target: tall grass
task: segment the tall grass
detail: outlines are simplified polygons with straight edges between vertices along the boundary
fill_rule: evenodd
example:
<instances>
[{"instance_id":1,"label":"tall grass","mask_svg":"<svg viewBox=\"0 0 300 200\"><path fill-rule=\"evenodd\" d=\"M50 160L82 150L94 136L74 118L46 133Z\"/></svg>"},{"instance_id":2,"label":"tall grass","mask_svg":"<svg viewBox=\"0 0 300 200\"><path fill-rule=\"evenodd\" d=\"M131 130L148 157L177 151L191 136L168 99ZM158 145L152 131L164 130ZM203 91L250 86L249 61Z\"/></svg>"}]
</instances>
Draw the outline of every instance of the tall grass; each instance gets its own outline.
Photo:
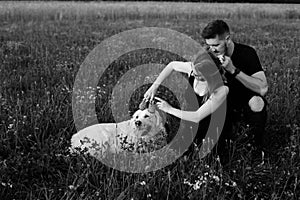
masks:
<instances>
[{"instance_id":1,"label":"tall grass","mask_svg":"<svg viewBox=\"0 0 300 200\"><path fill-rule=\"evenodd\" d=\"M299 180L300 153L299 92L300 85L299 70L299 5L226 4L170 3L135 2L117 3L48 3L22 2L18 3L0 2L0 81L0 199L7 199L275 199L298 199L300 195ZM189 157L182 157L164 169L144 174L134 174L117 171L86 155L77 155L69 154L68 149L70 138L76 132L72 112L72 89L77 71L87 55L95 46L108 37L126 30L146 26L153 26L169 28L185 33L200 42L200 31L207 22L216 18L224 18L231 25L235 40L255 46L266 73L270 87L267 95L269 116L266 140L266 155L256 154L247 137L247 129L243 126L236 131L236 141L230 144L230 161L227 167L222 166L218 158L211 155L203 159L199 159L199 151L195 146L195 152ZM143 51L140 56L130 55L131 66L121 61L115 64L132 67L142 59L164 64L178 58L167 54L160 54L155 51ZM112 116L108 115L107 92L111 92L114 85L109 85L100 94L104 97L98 100L98 118L103 121L112 121ZM120 83L118 94L130 97L131 91ZM136 91L130 110L137 108L141 94ZM106 81L117 82L113 67Z\"/></svg>"},{"instance_id":2,"label":"tall grass","mask_svg":"<svg viewBox=\"0 0 300 200\"><path fill-rule=\"evenodd\" d=\"M117 3L113 2L90 2L86 3L68 2L46 2L42 5L38 2L21 2L17 3L11 2L6 2L1 4L0 11L2 17L7 20L11 18L15 19L24 20L28 18L39 20L53 19L62 20L63 18L68 19L92 19L101 18L113 20L128 18L134 19L139 18L147 19L160 18L201 18L215 17L222 18L254 18L258 19L265 18L275 18L296 19L300 18L299 6L294 4L245 4L237 3L233 4L217 3L178 3L158 2L122 2Z\"/></svg>"}]
</instances>

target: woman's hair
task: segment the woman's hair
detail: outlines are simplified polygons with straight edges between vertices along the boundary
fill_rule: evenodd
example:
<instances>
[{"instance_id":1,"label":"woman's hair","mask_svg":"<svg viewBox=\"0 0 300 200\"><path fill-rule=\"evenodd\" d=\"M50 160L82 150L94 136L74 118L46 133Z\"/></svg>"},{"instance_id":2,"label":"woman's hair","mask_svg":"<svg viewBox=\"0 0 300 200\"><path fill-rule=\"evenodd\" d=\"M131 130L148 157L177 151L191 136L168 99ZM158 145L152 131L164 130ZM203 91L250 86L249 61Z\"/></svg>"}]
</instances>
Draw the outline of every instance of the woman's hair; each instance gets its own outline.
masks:
<instances>
[{"instance_id":1,"label":"woman's hair","mask_svg":"<svg viewBox=\"0 0 300 200\"><path fill-rule=\"evenodd\" d=\"M207 51L207 52L212 59L216 65L223 81L225 84L227 81L227 80L225 76L225 70L222 66L222 64L217 56L214 55L211 51Z\"/></svg>"},{"instance_id":2,"label":"woman's hair","mask_svg":"<svg viewBox=\"0 0 300 200\"><path fill-rule=\"evenodd\" d=\"M204 51L202 50L196 55L194 60L193 61L194 66L197 73L201 73L206 80L208 84L208 96L214 92L216 88L217 88L224 84L226 81L224 74L225 72L221 65L221 64L218 58L210 52L205 50Z\"/></svg>"}]
</instances>

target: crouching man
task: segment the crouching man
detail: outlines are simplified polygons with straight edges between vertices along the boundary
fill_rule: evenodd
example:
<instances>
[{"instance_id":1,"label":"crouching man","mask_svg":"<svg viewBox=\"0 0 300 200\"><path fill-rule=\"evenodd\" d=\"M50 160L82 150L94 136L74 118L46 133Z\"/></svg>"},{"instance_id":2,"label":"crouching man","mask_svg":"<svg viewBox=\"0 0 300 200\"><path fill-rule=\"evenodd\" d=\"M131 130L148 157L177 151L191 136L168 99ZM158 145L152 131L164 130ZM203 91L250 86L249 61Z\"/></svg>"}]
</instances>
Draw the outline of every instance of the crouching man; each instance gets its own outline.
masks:
<instances>
[{"instance_id":1,"label":"crouching man","mask_svg":"<svg viewBox=\"0 0 300 200\"><path fill-rule=\"evenodd\" d=\"M230 33L229 26L223 20L214 20L205 27L202 32L202 36L209 50L219 58L223 66L226 71L225 76L227 80L229 88L229 93L227 98L228 106L227 112L231 112L228 116L232 116L233 124L241 120L246 123L249 128L250 134L254 139L254 143L260 150L263 145L263 139L265 126L267 118L266 104L267 103L264 97L268 89L266 77L256 52L252 47L232 41Z\"/></svg>"}]
</instances>

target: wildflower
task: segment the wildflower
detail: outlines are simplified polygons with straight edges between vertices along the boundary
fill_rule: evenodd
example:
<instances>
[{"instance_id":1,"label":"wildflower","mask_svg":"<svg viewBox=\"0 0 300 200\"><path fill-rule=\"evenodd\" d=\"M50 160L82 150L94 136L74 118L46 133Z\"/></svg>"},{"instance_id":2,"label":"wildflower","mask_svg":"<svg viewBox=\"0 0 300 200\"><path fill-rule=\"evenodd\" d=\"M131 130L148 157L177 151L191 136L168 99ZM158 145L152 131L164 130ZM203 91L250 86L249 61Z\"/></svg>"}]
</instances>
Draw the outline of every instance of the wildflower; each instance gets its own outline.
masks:
<instances>
[{"instance_id":1,"label":"wildflower","mask_svg":"<svg viewBox=\"0 0 300 200\"><path fill-rule=\"evenodd\" d=\"M151 198L151 194L147 194L147 198Z\"/></svg>"},{"instance_id":2,"label":"wildflower","mask_svg":"<svg viewBox=\"0 0 300 200\"><path fill-rule=\"evenodd\" d=\"M220 162L220 158L221 157L217 156L216 161L219 162Z\"/></svg>"},{"instance_id":3,"label":"wildflower","mask_svg":"<svg viewBox=\"0 0 300 200\"><path fill-rule=\"evenodd\" d=\"M237 186L237 183L233 181L232 180L230 185L230 183L225 183L226 186L235 187Z\"/></svg>"},{"instance_id":4,"label":"wildflower","mask_svg":"<svg viewBox=\"0 0 300 200\"><path fill-rule=\"evenodd\" d=\"M9 186L8 187L12 188L12 184L11 183L7 183L1 182L1 185L5 187L5 186Z\"/></svg>"},{"instance_id":5,"label":"wildflower","mask_svg":"<svg viewBox=\"0 0 300 200\"><path fill-rule=\"evenodd\" d=\"M68 186L70 190L74 190L75 188L75 186L74 185L70 185Z\"/></svg>"},{"instance_id":6,"label":"wildflower","mask_svg":"<svg viewBox=\"0 0 300 200\"><path fill-rule=\"evenodd\" d=\"M214 175L213 178L215 181L219 182L220 180L220 178L218 176Z\"/></svg>"},{"instance_id":7,"label":"wildflower","mask_svg":"<svg viewBox=\"0 0 300 200\"><path fill-rule=\"evenodd\" d=\"M205 183L205 182L201 176L200 180L198 180L193 184L188 181L185 179L184 180L184 184L186 184L192 187L193 187L194 191L195 190L201 189L200 188L203 183Z\"/></svg>"},{"instance_id":8,"label":"wildflower","mask_svg":"<svg viewBox=\"0 0 300 200\"><path fill-rule=\"evenodd\" d=\"M193 189L196 190L200 189L200 188L202 184L202 182L198 180L193 186Z\"/></svg>"},{"instance_id":9,"label":"wildflower","mask_svg":"<svg viewBox=\"0 0 300 200\"><path fill-rule=\"evenodd\" d=\"M194 185L192 184L188 181L185 179L184 180L184 184L186 184L190 186Z\"/></svg>"},{"instance_id":10,"label":"wildflower","mask_svg":"<svg viewBox=\"0 0 300 200\"><path fill-rule=\"evenodd\" d=\"M142 185L143 185L143 186L147 184L145 183L147 182L143 181L139 184Z\"/></svg>"}]
</instances>

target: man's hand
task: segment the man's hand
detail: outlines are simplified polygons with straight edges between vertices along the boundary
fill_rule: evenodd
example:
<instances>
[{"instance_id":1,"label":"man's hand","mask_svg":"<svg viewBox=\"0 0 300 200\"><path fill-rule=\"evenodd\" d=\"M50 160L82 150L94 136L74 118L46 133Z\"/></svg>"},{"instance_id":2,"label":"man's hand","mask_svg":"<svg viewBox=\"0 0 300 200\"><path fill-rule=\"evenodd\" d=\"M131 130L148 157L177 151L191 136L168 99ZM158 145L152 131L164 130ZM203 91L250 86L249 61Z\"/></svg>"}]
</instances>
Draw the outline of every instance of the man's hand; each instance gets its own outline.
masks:
<instances>
[{"instance_id":1,"label":"man's hand","mask_svg":"<svg viewBox=\"0 0 300 200\"><path fill-rule=\"evenodd\" d=\"M236 68L233 64L231 58L227 56L222 55L217 57L219 58L219 59L223 68L230 73L233 74Z\"/></svg>"},{"instance_id":2,"label":"man's hand","mask_svg":"<svg viewBox=\"0 0 300 200\"><path fill-rule=\"evenodd\" d=\"M258 71L250 76L246 74L242 73L239 74L241 75L236 78L244 85L244 86L253 91L263 96L264 96L268 89L268 86L267 81L265 75L263 71ZM233 74L235 73L236 68L233 64L230 57L226 56L218 56L223 68L230 73Z\"/></svg>"}]
</instances>

